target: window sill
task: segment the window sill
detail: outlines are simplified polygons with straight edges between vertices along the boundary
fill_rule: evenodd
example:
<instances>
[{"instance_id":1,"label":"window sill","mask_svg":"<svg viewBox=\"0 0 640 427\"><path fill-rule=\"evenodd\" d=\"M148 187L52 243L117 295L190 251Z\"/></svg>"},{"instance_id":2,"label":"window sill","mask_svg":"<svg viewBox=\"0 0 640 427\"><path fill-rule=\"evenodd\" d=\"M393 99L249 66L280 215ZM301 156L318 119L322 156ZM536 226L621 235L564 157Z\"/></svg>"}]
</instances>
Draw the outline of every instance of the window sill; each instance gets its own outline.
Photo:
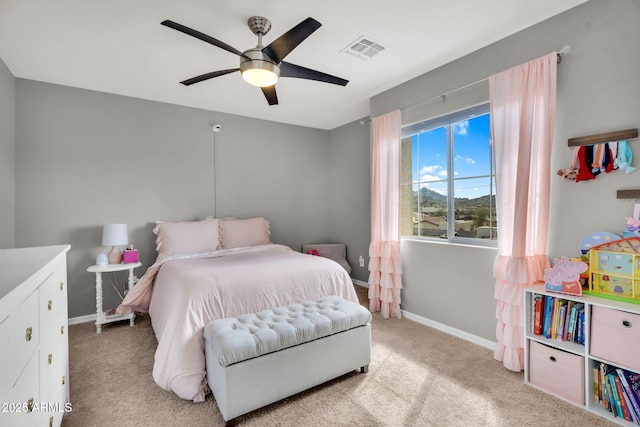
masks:
<instances>
[{"instance_id":1,"label":"window sill","mask_svg":"<svg viewBox=\"0 0 640 427\"><path fill-rule=\"evenodd\" d=\"M457 239L455 240L441 239L423 238L416 236L401 236L401 241L411 241L430 244L441 245L449 245L485 249L490 249L494 250L497 249L497 244L498 244L496 240L482 240L469 242L468 239Z\"/></svg>"}]
</instances>

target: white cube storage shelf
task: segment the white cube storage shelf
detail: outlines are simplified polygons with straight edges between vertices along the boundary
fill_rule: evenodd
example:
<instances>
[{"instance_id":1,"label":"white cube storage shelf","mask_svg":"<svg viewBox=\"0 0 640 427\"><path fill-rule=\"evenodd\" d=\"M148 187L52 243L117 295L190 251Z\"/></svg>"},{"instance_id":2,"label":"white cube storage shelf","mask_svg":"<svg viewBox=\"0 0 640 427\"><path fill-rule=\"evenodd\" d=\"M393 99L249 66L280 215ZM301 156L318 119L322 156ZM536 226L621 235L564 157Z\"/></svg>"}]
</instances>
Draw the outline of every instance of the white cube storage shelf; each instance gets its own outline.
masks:
<instances>
[{"instance_id":1,"label":"white cube storage shelf","mask_svg":"<svg viewBox=\"0 0 640 427\"><path fill-rule=\"evenodd\" d=\"M525 334L524 343L525 365L524 377L525 383L621 425L632 426L637 424L615 416L594 400L594 368L599 368L602 362L629 371L640 372L640 305L592 296L573 296L546 291L543 285L529 287L524 290L524 316ZM535 294L546 295L565 300L579 302L585 304L584 333L584 345L534 334L532 326L535 313L531 305Z\"/></svg>"}]
</instances>

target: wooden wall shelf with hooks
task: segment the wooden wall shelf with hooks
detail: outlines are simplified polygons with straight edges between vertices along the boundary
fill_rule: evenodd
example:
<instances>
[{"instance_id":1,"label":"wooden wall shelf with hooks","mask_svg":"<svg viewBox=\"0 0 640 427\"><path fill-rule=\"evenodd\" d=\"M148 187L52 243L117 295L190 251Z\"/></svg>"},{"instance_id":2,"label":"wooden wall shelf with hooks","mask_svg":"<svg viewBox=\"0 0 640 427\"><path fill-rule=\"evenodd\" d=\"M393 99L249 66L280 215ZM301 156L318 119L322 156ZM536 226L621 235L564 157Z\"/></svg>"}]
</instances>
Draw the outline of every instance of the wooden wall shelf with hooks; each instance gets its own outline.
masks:
<instances>
[{"instance_id":1,"label":"wooden wall shelf with hooks","mask_svg":"<svg viewBox=\"0 0 640 427\"><path fill-rule=\"evenodd\" d=\"M590 145L607 142L625 140L639 137L638 136L638 130L637 128L631 129L620 131L611 132L594 135L586 136L582 137L572 138L568 140L568 146L571 147L577 146Z\"/></svg>"},{"instance_id":2,"label":"wooden wall shelf with hooks","mask_svg":"<svg viewBox=\"0 0 640 427\"><path fill-rule=\"evenodd\" d=\"M617 199L640 199L640 189L636 189L634 190L617 190Z\"/></svg>"}]
</instances>

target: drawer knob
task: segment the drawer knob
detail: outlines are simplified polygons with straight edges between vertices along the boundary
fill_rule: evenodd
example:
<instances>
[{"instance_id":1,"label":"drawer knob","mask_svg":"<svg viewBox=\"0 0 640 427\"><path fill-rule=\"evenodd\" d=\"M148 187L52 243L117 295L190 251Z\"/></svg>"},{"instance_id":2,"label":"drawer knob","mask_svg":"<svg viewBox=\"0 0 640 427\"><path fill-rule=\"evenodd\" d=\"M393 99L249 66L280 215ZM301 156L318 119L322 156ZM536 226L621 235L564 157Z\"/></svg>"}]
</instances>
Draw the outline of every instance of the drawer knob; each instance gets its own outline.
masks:
<instances>
[{"instance_id":1,"label":"drawer knob","mask_svg":"<svg viewBox=\"0 0 640 427\"><path fill-rule=\"evenodd\" d=\"M25 338L27 342L31 341L32 335L32 327L29 327L26 329Z\"/></svg>"},{"instance_id":2,"label":"drawer knob","mask_svg":"<svg viewBox=\"0 0 640 427\"><path fill-rule=\"evenodd\" d=\"M48 305L47 303L48 310L52 310L52 300L48 300Z\"/></svg>"},{"instance_id":3,"label":"drawer knob","mask_svg":"<svg viewBox=\"0 0 640 427\"><path fill-rule=\"evenodd\" d=\"M54 417L52 416L50 416L49 421L49 427L53 427L54 419Z\"/></svg>"},{"instance_id":4,"label":"drawer knob","mask_svg":"<svg viewBox=\"0 0 640 427\"><path fill-rule=\"evenodd\" d=\"M52 363L52 354L49 354L48 357L48 364L51 365Z\"/></svg>"},{"instance_id":5,"label":"drawer knob","mask_svg":"<svg viewBox=\"0 0 640 427\"><path fill-rule=\"evenodd\" d=\"M30 413L33 411L34 402L33 398L29 398L27 404L27 412Z\"/></svg>"},{"instance_id":6,"label":"drawer knob","mask_svg":"<svg viewBox=\"0 0 640 427\"><path fill-rule=\"evenodd\" d=\"M65 376L62 376L61 381L62 385L64 385L66 381L66 380Z\"/></svg>"},{"instance_id":7,"label":"drawer knob","mask_svg":"<svg viewBox=\"0 0 640 427\"><path fill-rule=\"evenodd\" d=\"M556 357L554 356L550 356L549 359L551 362L556 363L557 361Z\"/></svg>"},{"instance_id":8,"label":"drawer knob","mask_svg":"<svg viewBox=\"0 0 640 427\"><path fill-rule=\"evenodd\" d=\"M631 322L627 320L623 320L622 323L623 326L628 328L632 327L632 323Z\"/></svg>"},{"instance_id":9,"label":"drawer knob","mask_svg":"<svg viewBox=\"0 0 640 427\"><path fill-rule=\"evenodd\" d=\"M60 291L63 291L64 289L64 283L62 282L60 282Z\"/></svg>"},{"instance_id":10,"label":"drawer knob","mask_svg":"<svg viewBox=\"0 0 640 427\"><path fill-rule=\"evenodd\" d=\"M64 326L61 326L60 331L61 334L64 334Z\"/></svg>"}]
</instances>

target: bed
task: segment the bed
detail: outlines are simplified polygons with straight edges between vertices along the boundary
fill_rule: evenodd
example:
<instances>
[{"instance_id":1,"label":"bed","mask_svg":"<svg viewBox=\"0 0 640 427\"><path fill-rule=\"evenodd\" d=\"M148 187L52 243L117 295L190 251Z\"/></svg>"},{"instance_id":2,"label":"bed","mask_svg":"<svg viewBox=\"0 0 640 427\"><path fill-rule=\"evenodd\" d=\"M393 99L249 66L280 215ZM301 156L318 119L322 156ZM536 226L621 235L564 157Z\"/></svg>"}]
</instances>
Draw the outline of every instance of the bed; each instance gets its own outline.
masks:
<instances>
[{"instance_id":1,"label":"bed","mask_svg":"<svg viewBox=\"0 0 640 427\"><path fill-rule=\"evenodd\" d=\"M127 295L118 309L119 314L140 311L149 313L158 343L155 355L153 374L155 382L163 389L174 392L181 398L198 402L204 401L206 381L203 329L211 321L333 295L337 295L349 301L358 302L351 279L345 269L333 260L297 252L286 246L270 242L269 223L263 218L244 219L211 219L181 223L159 223L155 228L158 256L156 261Z\"/></svg>"}]
</instances>

